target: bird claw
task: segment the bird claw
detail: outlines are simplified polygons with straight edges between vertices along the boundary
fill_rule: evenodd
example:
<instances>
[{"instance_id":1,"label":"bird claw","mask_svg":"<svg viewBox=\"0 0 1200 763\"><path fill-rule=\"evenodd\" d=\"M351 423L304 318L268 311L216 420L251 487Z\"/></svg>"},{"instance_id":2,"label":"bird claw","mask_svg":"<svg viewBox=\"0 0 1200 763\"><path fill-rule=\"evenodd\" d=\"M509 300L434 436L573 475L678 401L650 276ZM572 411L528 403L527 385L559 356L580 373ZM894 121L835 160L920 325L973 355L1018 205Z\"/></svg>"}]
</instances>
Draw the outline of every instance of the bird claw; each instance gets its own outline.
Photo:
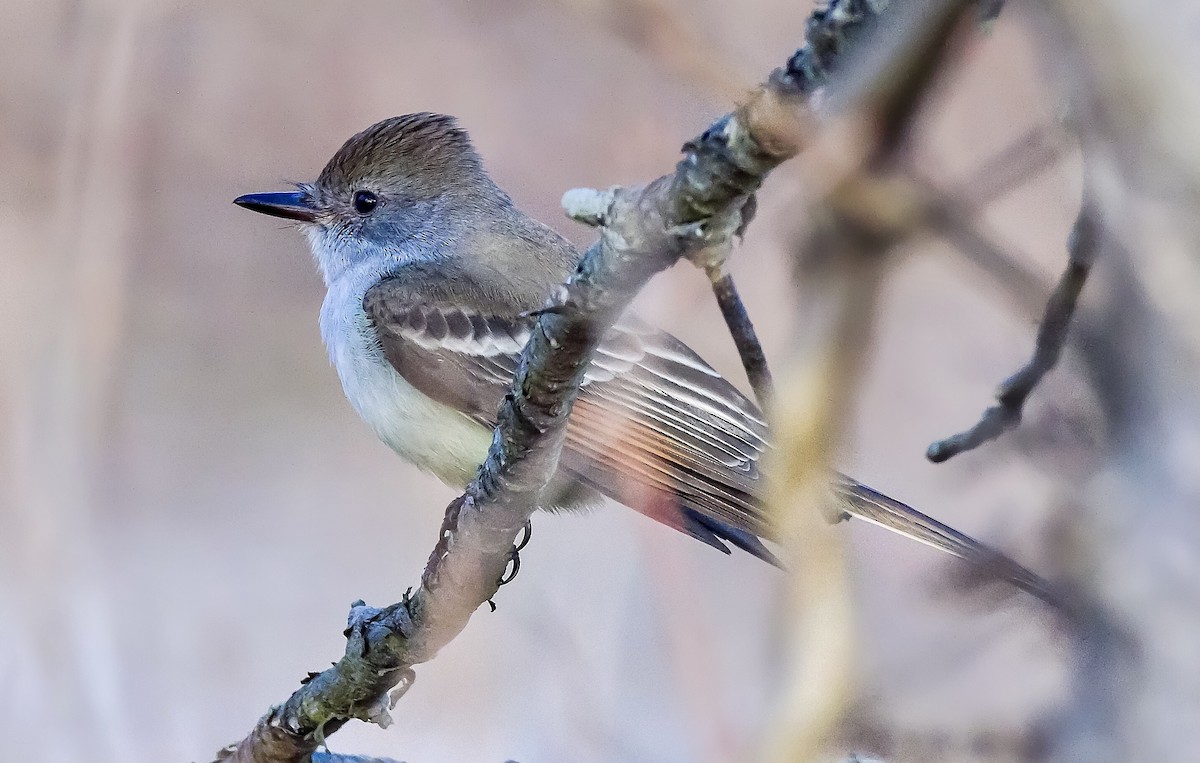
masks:
<instances>
[{"instance_id":1,"label":"bird claw","mask_svg":"<svg viewBox=\"0 0 1200 763\"><path fill-rule=\"evenodd\" d=\"M502 586L511 582L519 572L520 566L520 558L519 554L528 544L532 535L532 521L527 519L522 528L521 532L509 553L509 558L504 573L497 582L497 586ZM511 565L511 571L508 570Z\"/></svg>"},{"instance_id":2,"label":"bird claw","mask_svg":"<svg viewBox=\"0 0 1200 763\"><path fill-rule=\"evenodd\" d=\"M528 544L531 538L532 530L531 520L526 520L522 530L523 535L518 537L521 538L514 545L514 550L518 552L522 551Z\"/></svg>"},{"instance_id":3,"label":"bird claw","mask_svg":"<svg viewBox=\"0 0 1200 763\"><path fill-rule=\"evenodd\" d=\"M508 584L515 578L519 571L520 567L519 547L514 547L510 552L508 563L506 566L506 571L497 582L498 587ZM511 571L508 571L509 565L511 566Z\"/></svg>"}]
</instances>

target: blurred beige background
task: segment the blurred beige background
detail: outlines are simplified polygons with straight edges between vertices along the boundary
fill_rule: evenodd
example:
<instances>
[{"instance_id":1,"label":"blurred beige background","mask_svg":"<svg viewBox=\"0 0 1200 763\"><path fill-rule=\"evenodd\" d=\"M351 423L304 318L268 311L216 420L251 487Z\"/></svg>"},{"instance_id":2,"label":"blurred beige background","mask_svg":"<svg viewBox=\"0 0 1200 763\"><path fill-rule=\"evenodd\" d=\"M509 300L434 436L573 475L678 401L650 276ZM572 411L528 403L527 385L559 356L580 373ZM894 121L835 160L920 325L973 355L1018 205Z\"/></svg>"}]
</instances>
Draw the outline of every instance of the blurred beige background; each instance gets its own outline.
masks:
<instances>
[{"instance_id":1,"label":"blurred beige background","mask_svg":"<svg viewBox=\"0 0 1200 763\"><path fill-rule=\"evenodd\" d=\"M0 582L0 758L32 761L204 761L342 651L341 623L352 599L390 603L418 578L452 491L396 459L352 414L321 346L315 321L323 290L301 235L230 204L234 196L312 177L347 136L385 116L427 109L459 115L498 181L525 207L583 244L590 232L567 223L556 205L565 188L644 181L672 167L680 144L728 108L709 70L682 71L669 11L676 9L709 63L746 88L787 57L801 39L809 5L788 0L661 2L665 17L628 0L539 2L43 2L7 0L0 14ZM613 505L589 517L540 517L519 578L432 663L422 666L389 731L355 723L331 738L333 750L387 754L408 761L726 761L746 756L769 713L773 683L773 602L780 576L744 554L727 558ZM1039 565L1034 528L1054 499L1054 462L1035 469L1018 449L1073 434L1069 369L1037 393L1022 435L936 468L922 458L928 442L970 424L1032 346L1034 320L941 245L899 262L888 290L867 384L842 464L853 475ZM951 725L1019 728L1061 691L1060 655L1037 607L1025 599L969 599L947 592L948 563L927 549L863 525L848 526L860 612L863 692L874 710L918 735ZM952 186L1029 128L1054 123L1055 111L1014 11L978 40L930 113L915 156L923 171ZM803 178L785 170L771 180L734 268L772 356L782 366L792 329L787 260ZM985 211L986 225L1050 282L1079 198L1073 157ZM688 341L745 389L744 378L702 277L682 266L655 281L640 309Z\"/></svg>"}]
</instances>

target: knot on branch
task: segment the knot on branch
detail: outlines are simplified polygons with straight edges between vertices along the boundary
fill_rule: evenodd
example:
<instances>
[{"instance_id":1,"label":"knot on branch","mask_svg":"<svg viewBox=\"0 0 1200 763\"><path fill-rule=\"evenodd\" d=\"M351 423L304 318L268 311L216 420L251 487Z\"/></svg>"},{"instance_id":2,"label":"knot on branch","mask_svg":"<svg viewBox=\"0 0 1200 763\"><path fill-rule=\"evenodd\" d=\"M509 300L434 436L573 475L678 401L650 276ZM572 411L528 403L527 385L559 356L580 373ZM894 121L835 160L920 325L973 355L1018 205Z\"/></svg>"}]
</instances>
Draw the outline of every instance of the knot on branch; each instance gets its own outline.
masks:
<instances>
[{"instance_id":1,"label":"knot on branch","mask_svg":"<svg viewBox=\"0 0 1200 763\"><path fill-rule=\"evenodd\" d=\"M735 239L740 240L757 213L757 195L751 194L741 206L727 210L727 218L714 225L714 218L707 221L708 227L700 241L703 245L701 249L691 249L685 257L697 267L703 269L713 284L728 278L727 264L732 252L732 244ZM728 230L735 217L737 221L736 226ZM677 228L686 228L689 226L677 226ZM688 237L683 237L686 244ZM722 299L718 292L718 300Z\"/></svg>"},{"instance_id":2,"label":"knot on branch","mask_svg":"<svg viewBox=\"0 0 1200 763\"><path fill-rule=\"evenodd\" d=\"M600 227L605 225L610 216L612 207L616 198L618 187L611 187L604 190L585 188L577 188L566 191L561 200L561 204L569 218L592 227Z\"/></svg>"},{"instance_id":3,"label":"knot on branch","mask_svg":"<svg viewBox=\"0 0 1200 763\"><path fill-rule=\"evenodd\" d=\"M707 218L697 221L674 226L668 229L668 234L674 238L684 253L685 257L696 266L711 273L721 273L732 249L732 240L743 227L743 217L740 209L730 209Z\"/></svg>"},{"instance_id":4,"label":"knot on branch","mask_svg":"<svg viewBox=\"0 0 1200 763\"><path fill-rule=\"evenodd\" d=\"M399 700L403 697L415 682L416 672L410 667L404 667L380 672L385 673L398 673L399 677L395 685L391 690L379 694L368 704L355 715L363 721L377 725L383 729L389 728L394 721L390 711L394 709Z\"/></svg>"},{"instance_id":5,"label":"knot on branch","mask_svg":"<svg viewBox=\"0 0 1200 763\"><path fill-rule=\"evenodd\" d=\"M683 224L700 221L742 205L734 202L740 197L747 198L758 190L766 174L795 151L784 150L784 156L763 146L745 123L739 111L725 116L714 123L698 137L683 146L684 156L677 164L670 194L674 207L671 217Z\"/></svg>"},{"instance_id":6,"label":"knot on branch","mask_svg":"<svg viewBox=\"0 0 1200 763\"><path fill-rule=\"evenodd\" d=\"M408 608L408 597L403 601L382 609L368 606L361 600L353 601L347 620L347 627L342 633L348 640L347 653L365 658L369 655L371 644L376 643L393 634L398 634L407 639L413 634L413 624Z\"/></svg>"}]
</instances>

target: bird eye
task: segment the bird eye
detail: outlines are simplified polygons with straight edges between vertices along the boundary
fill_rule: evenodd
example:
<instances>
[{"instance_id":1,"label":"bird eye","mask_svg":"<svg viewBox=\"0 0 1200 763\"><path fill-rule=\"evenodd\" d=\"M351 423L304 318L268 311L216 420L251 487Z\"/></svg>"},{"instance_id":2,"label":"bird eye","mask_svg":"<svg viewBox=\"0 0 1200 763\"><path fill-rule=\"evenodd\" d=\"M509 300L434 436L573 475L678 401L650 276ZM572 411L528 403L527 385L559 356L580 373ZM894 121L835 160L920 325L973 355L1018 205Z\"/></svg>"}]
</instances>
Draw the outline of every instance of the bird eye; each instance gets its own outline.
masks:
<instances>
[{"instance_id":1,"label":"bird eye","mask_svg":"<svg viewBox=\"0 0 1200 763\"><path fill-rule=\"evenodd\" d=\"M378 197L373 193L364 190L360 190L355 193L353 200L353 205L356 211L364 215L369 214L374 210L378 203Z\"/></svg>"}]
</instances>

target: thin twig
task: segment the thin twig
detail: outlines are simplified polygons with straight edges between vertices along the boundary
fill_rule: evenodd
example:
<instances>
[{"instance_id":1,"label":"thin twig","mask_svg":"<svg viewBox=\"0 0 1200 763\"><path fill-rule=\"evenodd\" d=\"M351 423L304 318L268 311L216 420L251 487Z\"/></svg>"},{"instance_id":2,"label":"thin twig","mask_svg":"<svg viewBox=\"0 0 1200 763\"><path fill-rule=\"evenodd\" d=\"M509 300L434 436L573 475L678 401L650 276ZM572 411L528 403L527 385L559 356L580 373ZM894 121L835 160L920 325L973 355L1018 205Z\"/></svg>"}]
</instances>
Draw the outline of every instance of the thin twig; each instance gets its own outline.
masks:
<instances>
[{"instance_id":1,"label":"thin twig","mask_svg":"<svg viewBox=\"0 0 1200 763\"><path fill-rule=\"evenodd\" d=\"M749 382L762 409L767 410L773 397L773 381L764 352L752 322L731 275L721 267L712 267L707 269L713 292L734 342Z\"/></svg>"},{"instance_id":2,"label":"thin twig","mask_svg":"<svg viewBox=\"0 0 1200 763\"><path fill-rule=\"evenodd\" d=\"M1043 309L1045 304L1037 296L1049 288L1041 276L1015 256L1010 245L1000 243L975 220L982 209L1056 164L1065 149L1065 139L1060 131L1044 127L1035 127L1007 145L968 174L970 180L956 182L952 191L944 190L916 167L909 166L906 172L925 199L927 223L932 230L945 239L964 260L977 268L995 283L1022 313Z\"/></svg>"},{"instance_id":3,"label":"thin twig","mask_svg":"<svg viewBox=\"0 0 1200 763\"><path fill-rule=\"evenodd\" d=\"M987 408L977 424L970 429L931 444L925 454L930 461L940 463L998 437L1019 424L1026 399L1049 371L1057 364L1064 346L1080 293L1086 281L1095 257L1098 238L1095 211L1086 194L1068 242L1069 262L1048 302L1036 337L1034 353L1028 363L1002 383L996 397L998 404Z\"/></svg>"},{"instance_id":4,"label":"thin twig","mask_svg":"<svg viewBox=\"0 0 1200 763\"><path fill-rule=\"evenodd\" d=\"M1055 126L1037 125L1008 143L971 172L967 181L955 183L953 197L960 199L967 208L978 210L994 202L1055 166L1061 158L1066 147L1066 139L1063 131Z\"/></svg>"},{"instance_id":5,"label":"thin twig","mask_svg":"<svg viewBox=\"0 0 1200 763\"><path fill-rule=\"evenodd\" d=\"M1050 286L1045 279L1012 253L1010 246L997 240L972 219L978 210L949 192L940 189L927 179L917 176L913 180L918 186L926 207L927 224L931 230L953 246L956 253L994 282L1011 301L1014 308L1024 314L1044 309L1045 303L1038 295L1045 293Z\"/></svg>"},{"instance_id":6,"label":"thin twig","mask_svg":"<svg viewBox=\"0 0 1200 763\"><path fill-rule=\"evenodd\" d=\"M753 73L748 78L738 67L736 62L722 55L704 33L690 9L680 4L663 0L557 0L557 4L583 17L597 21L612 34L671 73L720 98L737 99L753 81Z\"/></svg>"},{"instance_id":7,"label":"thin twig","mask_svg":"<svg viewBox=\"0 0 1200 763\"><path fill-rule=\"evenodd\" d=\"M772 74L772 84L785 86L788 90L809 96L825 87L842 54L853 42L878 16L887 3L869 0L834 0L825 7L816 9L810 17L806 29L806 43L788 61L786 66ZM749 381L762 408L768 408L773 395L773 380L760 342L731 276L725 268L724 256L729 252L725 248L716 262L706 262L705 266L714 294L735 344ZM753 213L753 198L748 212L742 209L744 217L738 231L739 235Z\"/></svg>"}]
</instances>

